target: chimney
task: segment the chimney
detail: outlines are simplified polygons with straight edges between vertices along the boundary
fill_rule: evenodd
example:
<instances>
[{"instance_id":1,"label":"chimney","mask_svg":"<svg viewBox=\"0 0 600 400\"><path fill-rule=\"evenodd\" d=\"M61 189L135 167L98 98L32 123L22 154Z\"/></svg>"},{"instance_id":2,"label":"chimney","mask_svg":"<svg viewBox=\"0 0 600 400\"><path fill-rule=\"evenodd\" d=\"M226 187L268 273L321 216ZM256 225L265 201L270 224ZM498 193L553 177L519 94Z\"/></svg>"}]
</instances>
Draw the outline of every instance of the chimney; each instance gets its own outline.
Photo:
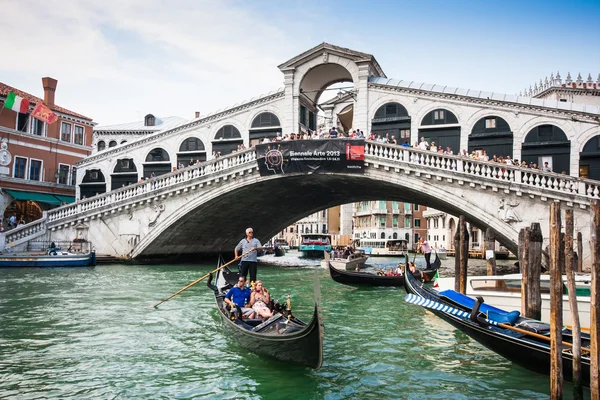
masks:
<instances>
[{"instance_id":1,"label":"chimney","mask_svg":"<svg viewBox=\"0 0 600 400\"><path fill-rule=\"evenodd\" d=\"M43 77L42 80L44 92L44 102L48 107L53 108L55 105L55 92L57 84L57 80L49 77Z\"/></svg>"},{"instance_id":2,"label":"chimney","mask_svg":"<svg viewBox=\"0 0 600 400\"><path fill-rule=\"evenodd\" d=\"M200 117L200 113L201 112L197 111L195 113L195 118L199 118Z\"/></svg>"}]
</instances>

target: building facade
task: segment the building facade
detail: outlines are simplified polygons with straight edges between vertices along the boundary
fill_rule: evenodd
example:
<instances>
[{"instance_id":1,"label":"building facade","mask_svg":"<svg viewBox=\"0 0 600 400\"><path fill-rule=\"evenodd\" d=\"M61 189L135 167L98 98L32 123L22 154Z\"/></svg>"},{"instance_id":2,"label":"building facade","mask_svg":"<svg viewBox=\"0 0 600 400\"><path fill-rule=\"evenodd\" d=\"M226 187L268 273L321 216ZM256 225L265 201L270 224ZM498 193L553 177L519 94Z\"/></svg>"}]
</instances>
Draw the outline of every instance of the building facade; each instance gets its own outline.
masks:
<instances>
[{"instance_id":1,"label":"building facade","mask_svg":"<svg viewBox=\"0 0 600 400\"><path fill-rule=\"evenodd\" d=\"M5 230L9 218L14 215L26 223L41 218L43 211L75 200L77 173L77 163L92 153L92 133L94 124L91 118L54 104L57 80L47 77L42 79L43 99L15 88L4 83L0 83L0 134L4 153L0 176L0 187L3 191L0 200ZM58 121L50 125L30 116L37 103L43 103L58 116ZM30 102L26 113L15 112L3 106L10 91Z\"/></svg>"},{"instance_id":2,"label":"building facade","mask_svg":"<svg viewBox=\"0 0 600 400\"><path fill-rule=\"evenodd\" d=\"M427 238L431 246L435 248L442 248L450 250L454 250L454 235L456 234L459 218L435 209L429 208L423 212L423 218L425 219L427 228ZM483 249L485 238L485 232L481 230L477 227L467 222L467 229L469 233L469 250L479 251Z\"/></svg>"},{"instance_id":3,"label":"building facade","mask_svg":"<svg viewBox=\"0 0 600 400\"><path fill-rule=\"evenodd\" d=\"M413 231L411 221L411 205L408 203L403 203L395 201L381 201L365 201L354 204L354 226L353 237L356 242L362 239L399 239L406 240L408 248L411 248L413 243Z\"/></svg>"}]
</instances>

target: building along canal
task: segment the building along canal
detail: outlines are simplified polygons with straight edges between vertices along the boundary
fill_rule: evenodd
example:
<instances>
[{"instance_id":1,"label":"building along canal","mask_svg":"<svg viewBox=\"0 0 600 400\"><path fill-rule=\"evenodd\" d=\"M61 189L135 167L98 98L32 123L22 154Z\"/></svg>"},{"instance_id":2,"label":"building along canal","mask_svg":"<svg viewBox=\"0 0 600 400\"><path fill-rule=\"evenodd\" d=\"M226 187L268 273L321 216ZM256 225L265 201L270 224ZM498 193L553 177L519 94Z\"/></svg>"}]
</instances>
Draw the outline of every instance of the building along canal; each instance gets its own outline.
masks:
<instances>
[{"instance_id":1,"label":"building along canal","mask_svg":"<svg viewBox=\"0 0 600 400\"><path fill-rule=\"evenodd\" d=\"M549 378L526 370L493 353L425 310L404 303L404 289L390 288L357 289L336 284L330 279L327 271L319 268L322 310L325 322L324 363L319 371L287 365L260 357L241 348L223 331L211 292L202 282L156 309L151 305L213 269L214 264L198 265L109 265L92 268L0 269L0 398L20 399L39 398L209 398L322 399L361 398L526 399L546 399L549 392ZM281 301L291 292L292 307L299 317L309 321L312 309L313 276L318 260L301 259L293 253L281 258L266 257L259 267L259 276L275 298ZM396 259L369 259L373 266L392 267ZM453 268L454 259L444 260L443 272ZM564 394L569 397L572 387L566 383ZM482 260L470 260L470 265L484 264Z\"/></svg>"}]
</instances>

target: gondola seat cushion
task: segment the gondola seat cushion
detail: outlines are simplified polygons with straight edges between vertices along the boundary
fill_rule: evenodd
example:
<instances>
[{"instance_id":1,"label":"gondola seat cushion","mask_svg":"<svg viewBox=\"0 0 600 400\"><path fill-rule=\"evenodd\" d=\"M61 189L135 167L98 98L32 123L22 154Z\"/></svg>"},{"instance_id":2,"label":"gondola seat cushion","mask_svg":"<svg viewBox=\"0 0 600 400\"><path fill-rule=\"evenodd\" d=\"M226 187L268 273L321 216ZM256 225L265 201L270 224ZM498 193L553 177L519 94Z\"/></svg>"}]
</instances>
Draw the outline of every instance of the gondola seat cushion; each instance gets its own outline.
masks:
<instances>
[{"instance_id":1,"label":"gondola seat cushion","mask_svg":"<svg viewBox=\"0 0 600 400\"><path fill-rule=\"evenodd\" d=\"M520 315L520 311L513 311L509 312L487 304L482 303L479 310L483 313L487 315L489 319L499 323L507 323L514 324ZM475 306L475 299L460 293L453 290L440 291L440 295L449 299L456 303L471 309Z\"/></svg>"}]
</instances>

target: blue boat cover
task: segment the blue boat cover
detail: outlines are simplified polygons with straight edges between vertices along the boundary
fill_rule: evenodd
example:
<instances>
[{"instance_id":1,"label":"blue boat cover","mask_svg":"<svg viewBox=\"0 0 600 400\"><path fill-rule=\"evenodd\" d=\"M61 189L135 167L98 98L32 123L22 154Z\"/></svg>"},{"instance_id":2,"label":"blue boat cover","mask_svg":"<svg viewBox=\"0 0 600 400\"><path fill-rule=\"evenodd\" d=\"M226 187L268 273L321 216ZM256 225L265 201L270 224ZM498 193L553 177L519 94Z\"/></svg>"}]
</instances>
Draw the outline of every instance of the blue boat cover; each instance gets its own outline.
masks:
<instances>
[{"instance_id":1,"label":"blue boat cover","mask_svg":"<svg viewBox=\"0 0 600 400\"><path fill-rule=\"evenodd\" d=\"M480 311L487 315L489 319L501 323L506 323L513 324L520 316L520 311L513 311L509 312L487 304L483 302L480 306ZM452 290L445 290L438 293L456 303L472 309L475 304L475 299Z\"/></svg>"}]
</instances>

